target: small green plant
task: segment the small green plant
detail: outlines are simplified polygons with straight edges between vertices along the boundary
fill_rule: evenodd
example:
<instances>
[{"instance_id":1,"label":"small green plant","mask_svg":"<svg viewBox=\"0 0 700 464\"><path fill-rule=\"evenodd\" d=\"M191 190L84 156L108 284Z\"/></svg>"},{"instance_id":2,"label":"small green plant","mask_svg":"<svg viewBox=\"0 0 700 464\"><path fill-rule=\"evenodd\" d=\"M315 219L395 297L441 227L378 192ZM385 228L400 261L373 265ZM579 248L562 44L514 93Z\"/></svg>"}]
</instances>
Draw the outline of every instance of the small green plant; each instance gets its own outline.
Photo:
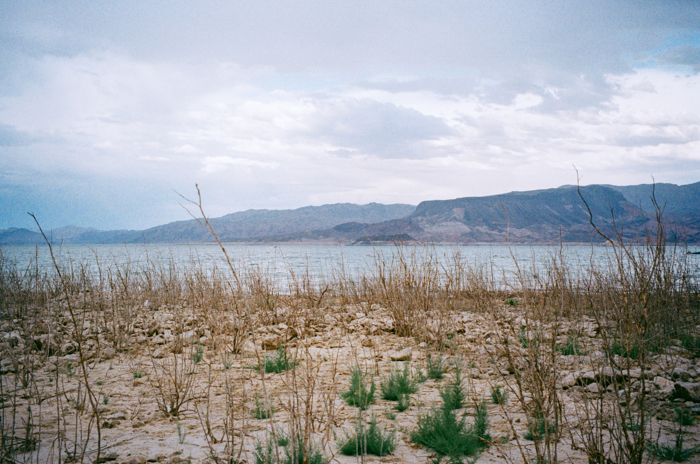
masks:
<instances>
[{"instance_id":1,"label":"small green plant","mask_svg":"<svg viewBox=\"0 0 700 464\"><path fill-rule=\"evenodd\" d=\"M443 359L441 355L437 358L433 358L429 353L427 359L427 374L428 378L438 380L443 379L445 370L443 363Z\"/></svg>"},{"instance_id":2,"label":"small green plant","mask_svg":"<svg viewBox=\"0 0 700 464\"><path fill-rule=\"evenodd\" d=\"M256 393L254 399L255 403L255 407L251 411L251 415L256 419L261 420L270 418L274 414L274 410L273 405L261 400L259 396Z\"/></svg>"},{"instance_id":3,"label":"small green plant","mask_svg":"<svg viewBox=\"0 0 700 464\"><path fill-rule=\"evenodd\" d=\"M389 409L388 408L385 412L385 417L390 420L392 421L396 419L396 413L395 413Z\"/></svg>"},{"instance_id":4,"label":"small green plant","mask_svg":"<svg viewBox=\"0 0 700 464\"><path fill-rule=\"evenodd\" d=\"M222 363L225 370L229 370L232 366L233 362L231 358L230 358L228 354L226 354L223 356Z\"/></svg>"},{"instance_id":5,"label":"small green plant","mask_svg":"<svg viewBox=\"0 0 700 464\"><path fill-rule=\"evenodd\" d=\"M539 346L539 339L537 333L536 333L531 337L528 333L527 327L522 324L520 328L519 339L522 347L525 348L535 347Z\"/></svg>"},{"instance_id":6,"label":"small green plant","mask_svg":"<svg viewBox=\"0 0 700 464\"><path fill-rule=\"evenodd\" d=\"M682 426L689 426L693 424L695 420L695 416L689 411L684 408L679 408L677 407L673 409L676 413L675 421Z\"/></svg>"},{"instance_id":7,"label":"small green plant","mask_svg":"<svg viewBox=\"0 0 700 464\"><path fill-rule=\"evenodd\" d=\"M476 407L474 424L469 428L466 424L465 417L457 418L456 412L445 407L439 408L433 408L429 414L423 416L419 416L417 429L410 433L411 441L436 451L441 456L448 456L452 462L461 462L462 458L474 456L490 444L490 437L488 433L489 423L485 403Z\"/></svg>"},{"instance_id":8,"label":"small green plant","mask_svg":"<svg viewBox=\"0 0 700 464\"><path fill-rule=\"evenodd\" d=\"M396 407L395 408L397 411L402 412L409 408L411 403L410 394L406 393L404 393L399 396Z\"/></svg>"},{"instance_id":9,"label":"small green plant","mask_svg":"<svg viewBox=\"0 0 700 464\"><path fill-rule=\"evenodd\" d=\"M647 442L647 449L651 455L661 460L677 462L684 462L700 452L700 446L697 446L689 448L684 448L684 434L681 428L676 435L675 443L672 445L664 445L652 442L651 441Z\"/></svg>"},{"instance_id":10,"label":"small green plant","mask_svg":"<svg viewBox=\"0 0 700 464\"><path fill-rule=\"evenodd\" d=\"M634 416L630 415L626 420L625 427L628 431L637 432L641 430L645 426L647 421L645 420L642 422L638 416Z\"/></svg>"},{"instance_id":11,"label":"small green plant","mask_svg":"<svg viewBox=\"0 0 700 464\"><path fill-rule=\"evenodd\" d=\"M394 433L383 433L377 424L377 420L375 415L373 415L368 428L366 426L361 418L358 418L355 428L355 432L352 436L346 433L345 438L339 445L340 452L346 456L367 455L385 456L394 452L396 446Z\"/></svg>"},{"instance_id":12,"label":"small green plant","mask_svg":"<svg viewBox=\"0 0 700 464\"><path fill-rule=\"evenodd\" d=\"M273 451L274 445L271 437L269 437L265 444L258 440L256 442L254 454L255 462L257 464L273 464L275 461L275 454Z\"/></svg>"},{"instance_id":13,"label":"small green plant","mask_svg":"<svg viewBox=\"0 0 700 464\"><path fill-rule=\"evenodd\" d=\"M131 370L132 374L134 379L139 379L143 377L143 371L138 367L132 367Z\"/></svg>"},{"instance_id":14,"label":"small green plant","mask_svg":"<svg viewBox=\"0 0 700 464\"><path fill-rule=\"evenodd\" d=\"M298 363L288 358L286 350L283 346L280 346L274 355L264 358L259 365L252 367L259 372L264 370L267 373L278 373L295 368Z\"/></svg>"},{"instance_id":15,"label":"small green plant","mask_svg":"<svg viewBox=\"0 0 700 464\"><path fill-rule=\"evenodd\" d=\"M70 362L68 362L66 366L66 372L69 377L71 377L75 374L74 373L72 366Z\"/></svg>"},{"instance_id":16,"label":"small green plant","mask_svg":"<svg viewBox=\"0 0 700 464\"><path fill-rule=\"evenodd\" d=\"M283 430L279 428L275 428L275 434L277 441L277 445L283 447L289 446L288 445L290 440L288 435Z\"/></svg>"},{"instance_id":17,"label":"small green plant","mask_svg":"<svg viewBox=\"0 0 700 464\"><path fill-rule=\"evenodd\" d=\"M505 305L513 307L517 306L519 303L519 301L515 298L511 297L504 302L505 304Z\"/></svg>"},{"instance_id":18,"label":"small green plant","mask_svg":"<svg viewBox=\"0 0 700 464\"><path fill-rule=\"evenodd\" d=\"M453 378L445 387L446 388L440 390L440 395L443 400L443 408L451 410L460 409L463 407L466 400L466 397L462 387L461 369L458 366L455 370Z\"/></svg>"},{"instance_id":19,"label":"small green plant","mask_svg":"<svg viewBox=\"0 0 700 464\"><path fill-rule=\"evenodd\" d=\"M492 388L491 392L491 396L493 404L504 405L507 400L507 391L501 389L501 388L498 384Z\"/></svg>"},{"instance_id":20,"label":"small green plant","mask_svg":"<svg viewBox=\"0 0 700 464\"><path fill-rule=\"evenodd\" d=\"M103 381L96 381L96 385L101 386L103 385Z\"/></svg>"},{"instance_id":21,"label":"small green plant","mask_svg":"<svg viewBox=\"0 0 700 464\"><path fill-rule=\"evenodd\" d=\"M204 347L200 344L196 344L197 348L196 351L191 354L191 358L194 363L197 364L201 362L203 358L204 351Z\"/></svg>"},{"instance_id":22,"label":"small green plant","mask_svg":"<svg viewBox=\"0 0 700 464\"><path fill-rule=\"evenodd\" d=\"M297 437L285 447L286 461L285 459L285 464L326 464L327 460L322 453L312 442L303 440L303 437Z\"/></svg>"},{"instance_id":23,"label":"small green plant","mask_svg":"<svg viewBox=\"0 0 700 464\"><path fill-rule=\"evenodd\" d=\"M621 342L617 338L609 348L609 355L612 356L617 355L625 358L636 359L641 355L641 349L638 343L634 342L626 343Z\"/></svg>"},{"instance_id":24,"label":"small green plant","mask_svg":"<svg viewBox=\"0 0 700 464\"><path fill-rule=\"evenodd\" d=\"M103 404L106 405L108 404L110 399L108 395L105 393L103 393Z\"/></svg>"},{"instance_id":25,"label":"small green plant","mask_svg":"<svg viewBox=\"0 0 700 464\"><path fill-rule=\"evenodd\" d=\"M398 401L402 395L415 393L418 389L417 383L410 374L408 363L405 363L403 370L393 369L388 377L383 379L380 384L382 392L382 398L391 401Z\"/></svg>"},{"instance_id":26,"label":"small green plant","mask_svg":"<svg viewBox=\"0 0 700 464\"><path fill-rule=\"evenodd\" d=\"M569 335L565 344L563 345L558 345L555 349L559 352L564 356L581 355L585 355L587 352L583 351L579 345L578 337L573 335Z\"/></svg>"},{"instance_id":27,"label":"small green plant","mask_svg":"<svg viewBox=\"0 0 700 464\"><path fill-rule=\"evenodd\" d=\"M523 436L526 440L537 441L544 439L547 434L552 435L556 433L557 429L555 424L551 423L545 418L543 414L540 413L536 415L537 416L528 422L527 430Z\"/></svg>"},{"instance_id":28,"label":"small green plant","mask_svg":"<svg viewBox=\"0 0 700 464\"><path fill-rule=\"evenodd\" d=\"M361 410L365 410L369 404L373 403L376 389L375 383L373 379L371 381L371 386L367 389L365 374L362 370L359 365L355 365L351 371L351 380L349 389L340 394L342 398L346 401L348 405L359 407Z\"/></svg>"}]
</instances>

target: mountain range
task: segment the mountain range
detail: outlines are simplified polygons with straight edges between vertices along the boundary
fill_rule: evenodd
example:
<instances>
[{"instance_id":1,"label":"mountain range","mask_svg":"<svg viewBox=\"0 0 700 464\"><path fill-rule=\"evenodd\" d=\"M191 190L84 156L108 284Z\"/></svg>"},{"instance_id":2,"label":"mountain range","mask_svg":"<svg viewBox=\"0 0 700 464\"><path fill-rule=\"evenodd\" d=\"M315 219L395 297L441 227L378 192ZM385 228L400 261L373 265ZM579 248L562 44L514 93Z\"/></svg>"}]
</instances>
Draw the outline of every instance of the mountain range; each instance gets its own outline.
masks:
<instances>
[{"instance_id":1,"label":"mountain range","mask_svg":"<svg viewBox=\"0 0 700 464\"><path fill-rule=\"evenodd\" d=\"M401 204L384 205L375 203L359 205L349 203L306 207L290 210L250 210L209 219L220 240L227 242L267 243L275 242L367 244L388 242L459 243L527 243L590 242L603 240L590 225L591 221L607 235L618 233L629 239L640 239L656 226L655 202L662 214L670 239L693 244L700 243L700 182L688 185L662 184L646 184L630 186L594 185L580 187L568 185L553 189L517 192L489 196L425 201L416 206ZM92 244L154 243L193 243L210 242L215 240L195 219L167 224L143 230L118 230L108 231L70 226L52 230L47 234L53 243ZM0 245L45 243L39 233L26 229L11 228L0 231Z\"/></svg>"}]
</instances>

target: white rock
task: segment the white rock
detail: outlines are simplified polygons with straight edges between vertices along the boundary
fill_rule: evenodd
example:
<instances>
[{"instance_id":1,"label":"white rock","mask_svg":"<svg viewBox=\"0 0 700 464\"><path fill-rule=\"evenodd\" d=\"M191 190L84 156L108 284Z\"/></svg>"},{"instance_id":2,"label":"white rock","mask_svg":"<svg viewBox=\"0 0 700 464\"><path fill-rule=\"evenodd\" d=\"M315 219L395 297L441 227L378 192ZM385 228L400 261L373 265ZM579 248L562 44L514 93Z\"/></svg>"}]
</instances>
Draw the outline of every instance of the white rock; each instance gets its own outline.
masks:
<instances>
[{"instance_id":1,"label":"white rock","mask_svg":"<svg viewBox=\"0 0 700 464\"><path fill-rule=\"evenodd\" d=\"M406 361L411 359L411 347L400 350L402 351L391 350L387 353L391 361Z\"/></svg>"}]
</instances>

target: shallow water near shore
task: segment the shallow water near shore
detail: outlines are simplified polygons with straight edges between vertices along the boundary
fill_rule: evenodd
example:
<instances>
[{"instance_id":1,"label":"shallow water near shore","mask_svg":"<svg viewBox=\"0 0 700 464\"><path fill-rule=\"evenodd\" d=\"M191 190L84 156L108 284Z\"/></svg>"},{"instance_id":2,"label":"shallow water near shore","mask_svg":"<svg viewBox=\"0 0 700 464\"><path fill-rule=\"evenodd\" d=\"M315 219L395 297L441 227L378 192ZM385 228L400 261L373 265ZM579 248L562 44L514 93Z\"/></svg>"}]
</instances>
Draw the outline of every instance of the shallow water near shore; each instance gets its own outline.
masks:
<instances>
[{"instance_id":1,"label":"shallow water near shore","mask_svg":"<svg viewBox=\"0 0 700 464\"><path fill-rule=\"evenodd\" d=\"M599 245L526 246L489 245L467 246L413 246L382 245L374 246L292 245L279 244L261 245L245 245L231 243L223 244L235 269L255 269L264 273L283 287L292 274L296 276L308 275L318 281L341 275L350 278L361 276L381 262L388 263L401 258L423 262L434 261L439 267L449 267L457 262L472 268L484 266L495 279L503 282L515 278L518 270L531 273L556 257L573 270L586 272L593 266L603 265L610 256L611 248ZM216 268L226 273L229 267L222 249L216 244L124 244L120 245L55 245L53 250L59 266L82 266L94 274L112 266L123 268L127 266L137 269L152 266L160 268L176 267L181 268L196 267L208 270ZM16 245L1 247L4 259L21 269L46 271L53 268L48 246ZM678 248L669 247L669 251L688 259L695 275L700 278L700 255L686 255L686 251L699 251L700 247Z\"/></svg>"}]
</instances>

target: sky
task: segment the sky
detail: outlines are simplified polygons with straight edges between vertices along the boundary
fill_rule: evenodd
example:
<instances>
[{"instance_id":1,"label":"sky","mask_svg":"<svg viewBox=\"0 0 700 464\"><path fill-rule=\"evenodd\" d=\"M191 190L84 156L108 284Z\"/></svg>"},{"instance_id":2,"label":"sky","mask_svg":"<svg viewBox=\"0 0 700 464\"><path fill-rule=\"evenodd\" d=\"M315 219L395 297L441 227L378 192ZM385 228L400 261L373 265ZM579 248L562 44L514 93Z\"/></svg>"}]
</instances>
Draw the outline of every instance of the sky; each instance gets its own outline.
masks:
<instances>
[{"instance_id":1,"label":"sky","mask_svg":"<svg viewBox=\"0 0 700 464\"><path fill-rule=\"evenodd\" d=\"M629 185L656 182L686 184L700 181L700 3L696 0L551 0L373 1L121 0L117 2L0 0L0 228L33 226L32 211L46 229L70 225L103 229L142 229L189 217L181 196L195 199L199 184L206 214L212 217L249 209L284 209L335 203L407 203L547 188L576 183Z\"/></svg>"}]
</instances>

